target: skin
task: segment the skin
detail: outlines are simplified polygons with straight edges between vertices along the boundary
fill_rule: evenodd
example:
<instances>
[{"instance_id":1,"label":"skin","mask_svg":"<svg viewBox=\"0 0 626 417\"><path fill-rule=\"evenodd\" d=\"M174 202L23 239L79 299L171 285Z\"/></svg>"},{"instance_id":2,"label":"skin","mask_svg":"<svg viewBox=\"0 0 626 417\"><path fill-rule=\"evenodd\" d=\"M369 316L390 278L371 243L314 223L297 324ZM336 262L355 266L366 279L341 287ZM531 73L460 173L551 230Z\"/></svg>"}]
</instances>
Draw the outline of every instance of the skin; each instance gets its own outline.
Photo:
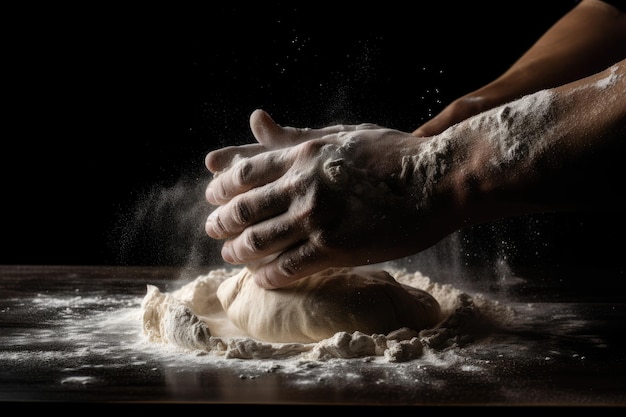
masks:
<instances>
[{"instance_id":1,"label":"skin","mask_svg":"<svg viewBox=\"0 0 626 417\"><path fill-rule=\"evenodd\" d=\"M208 153L205 166L216 175L205 190L208 203L218 206L207 219L206 233L213 238L223 240L222 257L228 263L248 266L261 288L278 288L328 267L365 265L400 258L424 250L459 228L525 213L601 206L620 209L625 203L618 172L626 134L626 59L602 71L544 91L549 98L541 115L534 114L532 108L512 113L505 126L527 126L524 136L504 128L494 133L493 125L516 106L509 99L540 89L543 82L531 82L529 67L537 72L541 62L552 58L539 52L560 29L574 30L565 17L502 77L473 97L487 97L476 107L470 95L459 102L472 103L471 110L458 111L459 105L452 104L439 115L411 134L370 124L307 129L279 126L261 109L251 114L250 125L258 144L224 148ZM580 11L617 20L624 31L623 15L601 2L590 0L580 3L571 22L581 19ZM500 150L502 144L519 142L535 149L527 155L507 159ZM518 79L519 87L505 87L497 99L495 92L513 78ZM557 83L573 75L564 76L550 81ZM574 53L565 49L561 58ZM541 123L527 123L539 117ZM534 146L540 139L542 146Z\"/></svg>"},{"instance_id":2,"label":"skin","mask_svg":"<svg viewBox=\"0 0 626 417\"><path fill-rule=\"evenodd\" d=\"M598 0L583 0L557 22L503 74L488 84L453 101L443 111L412 132L416 136L431 136L439 133L456 123L479 113L536 91L565 84L595 73L626 57L626 14L608 4Z\"/></svg>"}]
</instances>

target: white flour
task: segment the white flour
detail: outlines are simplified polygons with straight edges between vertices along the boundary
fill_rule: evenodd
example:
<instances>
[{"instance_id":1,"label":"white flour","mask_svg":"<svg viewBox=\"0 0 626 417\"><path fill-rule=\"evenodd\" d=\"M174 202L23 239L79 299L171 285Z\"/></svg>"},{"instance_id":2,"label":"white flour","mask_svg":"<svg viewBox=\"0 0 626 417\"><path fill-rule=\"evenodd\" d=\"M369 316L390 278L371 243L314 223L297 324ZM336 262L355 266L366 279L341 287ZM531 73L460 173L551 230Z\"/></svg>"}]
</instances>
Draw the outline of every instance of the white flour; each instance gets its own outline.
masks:
<instances>
[{"instance_id":1,"label":"white flour","mask_svg":"<svg viewBox=\"0 0 626 417\"><path fill-rule=\"evenodd\" d=\"M612 86L618 82L621 78L619 74L617 74L618 67L619 66L615 65L610 68L610 74L606 77L597 81L593 86L594 87L600 89L604 89Z\"/></svg>"},{"instance_id":2,"label":"white flour","mask_svg":"<svg viewBox=\"0 0 626 417\"><path fill-rule=\"evenodd\" d=\"M294 359L298 361L325 361L333 359L366 358L371 361L386 362L405 362L428 355L430 351L441 351L454 346L464 346L487 335L494 326L502 326L515 315L511 309L478 295L471 296L451 286L434 283L427 277L418 272L410 273L404 270L387 270L398 282L429 292L440 304L443 318L435 327L418 332L405 328L399 329L386 335L338 332L334 336L316 343L268 343L253 339L230 323L216 296L216 292L221 282L240 271L240 269L215 269L170 293L161 292L157 287L149 285L141 306L141 315L143 334L150 343L168 346L199 355L228 359Z\"/></svg>"},{"instance_id":3,"label":"white flour","mask_svg":"<svg viewBox=\"0 0 626 417\"><path fill-rule=\"evenodd\" d=\"M138 276L117 287L109 284L93 285L93 279L81 280L67 287L58 280L59 287L26 297L20 293L4 298L0 311L5 326L0 334L0 363L5 381L22 381L25 376L36 378L36 388L46 384L65 402L72 393L84 393L108 391L123 382L129 393L146 391L140 389L150 383L150 400L165 401L169 398L206 402L209 391L219 390L220 398L228 403L272 401L279 393L289 392L296 403L307 403L321 392L330 393L332 399L368 404L372 401L397 404L411 403L438 404L441 398L452 403L482 401L465 393L464 386L478 384L470 393L479 393L483 388L505 402L567 401L587 405L591 397L572 392L568 383L560 391L553 377L569 370L596 368L590 360L605 357L609 342L594 330L605 326L604 318L589 306L572 303L532 303L512 301L490 292L487 297L472 295L471 300L476 308L461 308L458 314L452 314L463 291L451 286L435 284L420 274L398 271L399 279L429 288L447 312L447 321L435 327L449 329L448 348L426 344L426 336L419 338L425 344L420 357L403 362L390 362L385 356L370 356L313 360L303 353L281 358L240 359L213 354L205 350L183 348L172 343L154 342L142 334L141 303L145 296L146 283L155 282L175 292L190 278L168 279ZM471 326L478 311L486 323L505 326L480 339L481 332ZM22 387L11 385L9 401L14 401ZM617 392L617 397L622 404L623 393ZM489 299L498 298L503 305Z\"/></svg>"}]
</instances>

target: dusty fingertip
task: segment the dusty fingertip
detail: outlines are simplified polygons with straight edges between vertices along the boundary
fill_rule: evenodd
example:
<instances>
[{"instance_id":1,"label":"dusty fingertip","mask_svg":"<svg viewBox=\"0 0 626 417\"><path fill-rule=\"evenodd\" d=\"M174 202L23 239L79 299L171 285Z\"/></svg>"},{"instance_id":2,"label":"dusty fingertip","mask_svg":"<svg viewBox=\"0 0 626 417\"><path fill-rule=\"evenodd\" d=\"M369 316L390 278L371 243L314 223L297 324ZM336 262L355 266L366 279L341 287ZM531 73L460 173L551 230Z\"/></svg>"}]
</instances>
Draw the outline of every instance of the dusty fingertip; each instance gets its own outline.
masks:
<instances>
[{"instance_id":1,"label":"dusty fingertip","mask_svg":"<svg viewBox=\"0 0 626 417\"><path fill-rule=\"evenodd\" d=\"M212 238L217 239L222 239L227 238L229 234L227 230L225 230L224 226L219 217L219 207L210 213L206 220L205 225L205 230L206 234ZM221 253L223 258L226 262L233 263L232 255L230 250L225 243L221 251Z\"/></svg>"},{"instance_id":2,"label":"dusty fingertip","mask_svg":"<svg viewBox=\"0 0 626 417\"><path fill-rule=\"evenodd\" d=\"M215 153L211 152L209 152L205 157L204 162L205 166L210 172L215 173L217 172L222 168L218 166L217 158L215 157Z\"/></svg>"},{"instance_id":3,"label":"dusty fingertip","mask_svg":"<svg viewBox=\"0 0 626 417\"><path fill-rule=\"evenodd\" d=\"M217 207L211 212L207 218L207 223L218 223L219 215L219 207Z\"/></svg>"},{"instance_id":4,"label":"dusty fingertip","mask_svg":"<svg viewBox=\"0 0 626 417\"><path fill-rule=\"evenodd\" d=\"M209 217L205 223L205 233L210 237L214 238L218 238L219 237L215 231L215 222L211 219Z\"/></svg>"},{"instance_id":5,"label":"dusty fingertip","mask_svg":"<svg viewBox=\"0 0 626 417\"><path fill-rule=\"evenodd\" d=\"M262 143L266 138L265 136L269 134L267 128L269 123L273 123L273 121L267 112L261 109L257 109L250 115L250 127L253 134L259 143Z\"/></svg>"},{"instance_id":6,"label":"dusty fingertip","mask_svg":"<svg viewBox=\"0 0 626 417\"><path fill-rule=\"evenodd\" d=\"M251 124L252 122L252 121L257 119L258 118L268 114L263 110L261 109L256 109L251 113L250 118Z\"/></svg>"},{"instance_id":7,"label":"dusty fingertip","mask_svg":"<svg viewBox=\"0 0 626 417\"><path fill-rule=\"evenodd\" d=\"M271 118L268 113L261 109L256 109L251 113L249 121L250 127L255 137L257 137L257 134L263 134L263 128Z\"/></svg>"},{"instance_id":8,"label":"dusty fingertip","mask_svg":"<svg viewBox=\"0 0 626 417\"><path fill-rule=\"evenodd\" d=\"M254 121L273 122L273 120L269 113L262 109L255 109L251 114L250 119L252 124L253 120Z\"/></svg>"},{"instance_id":9,"label":"dusty fingertip","mask_svg":"<svg viewBox=\"0 0 626 417\"><path fill-rule=\"evenodd\" d=\"M205 190L205 198L207 202L213 205L218 205L220 202L211 183L209 183Z\"/></svg>"}]
</instances>

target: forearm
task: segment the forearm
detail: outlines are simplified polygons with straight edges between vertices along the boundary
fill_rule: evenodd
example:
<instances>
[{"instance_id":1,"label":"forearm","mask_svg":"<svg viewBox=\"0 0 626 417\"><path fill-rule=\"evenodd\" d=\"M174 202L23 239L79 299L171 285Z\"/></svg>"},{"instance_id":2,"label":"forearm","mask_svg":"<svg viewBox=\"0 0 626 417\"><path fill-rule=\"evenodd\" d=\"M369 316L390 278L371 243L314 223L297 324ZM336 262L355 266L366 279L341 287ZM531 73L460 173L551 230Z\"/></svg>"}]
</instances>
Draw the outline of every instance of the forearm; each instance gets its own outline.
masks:
<instances>
[{"instance_id":1,"label":"forearm","mask_svg":"<svg viewBox=\"0 0 626 417\"><path fill-rule=\"evenodd\" d=\"M255 132L274 132L288 140L262 140L269 144L295 141L296 145L242 155L233 150L207 159L207 166L221 173L208 184L206 195L209 203L219 205L207 219L206 229L208 236L225 240L221 254L228 263L253 267L256 283L265 288L277 288L328 267L372 264L399 258L424 250L460 228L509 216L541 211L578 208L590 206L624 207L625 201L621 174L626 136L626 60L594 76L553 89L543 90L469 118L433 136L416 137L405 132L368 125L311 130L281 128L268 117L259 117ZM245 156L233 165L222 163L238 156Z\"/></svg>"},{"instance_id":2,"label":"forearm","mask_svg":"<svg viewBox=\"0 0 626 417\"><path fill-rule=\"evenodd\" d=\"M626 14L614 7L599 0L583 0L551 28L522 56L503 74L491 82L454 100L442 111L413 132L413 136L431 136L442 132L454 124L487 110L543 89L556 87L597 72L626 57Z\"/></svg>"},{"instance_id":3,"label":"forearm","mask_svg":"<svg viewBox=\"0 0 626 417\"><path fill-rule=\"evenodd\" d=\"M608 4L598 0L584 0L558 21L525 53L502 75L487 85L469 94L470 97L479 97L484 101L482 105L486 108L490 108L542 89L551 88L591 75L626 57L626 14Z\"/></svg>"},{"instance_id":4,"label":"forearm","mask_svg":"<svg viewBox=\"0 0 626 417\"><path fill-rule=\"evenodd\" d=\"M457 166L454 174L458 201L467 206L467 222L476 223L499 217L531 212L604 206L613 207L624 205L623 185L620 181L626 138L626 59L608 69L590 77L552 89L543 90L470 118L443 132L440 136L463 138L471 149L468 158Z\"/></svg>"}]
</instances>

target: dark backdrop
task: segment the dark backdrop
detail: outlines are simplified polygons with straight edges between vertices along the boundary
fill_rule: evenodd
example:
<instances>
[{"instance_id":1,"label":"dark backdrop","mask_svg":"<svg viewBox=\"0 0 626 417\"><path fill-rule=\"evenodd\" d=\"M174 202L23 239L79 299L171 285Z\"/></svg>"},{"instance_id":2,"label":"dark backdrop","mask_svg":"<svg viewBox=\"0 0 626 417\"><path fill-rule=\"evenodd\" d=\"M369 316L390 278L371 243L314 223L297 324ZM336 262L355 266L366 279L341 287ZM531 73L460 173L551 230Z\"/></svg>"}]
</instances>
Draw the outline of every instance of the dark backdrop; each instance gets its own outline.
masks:
<instances>
[{"instance_id":1,"label":"dark backdrop","mask_svg":"<svg viewBox=\"0 0 626 417\"><path fill-rule=\"evenodd\" d=\"M226 145L251 142L247 118L255 108L266 108L279 124L314 128L329 124L369 122L410 131L456 97L492 80L522 54L549 26L577 3L570 1L485 2L388 2L351 10L324 5L295 6L288 2L218 5L187 9L176 6L110 8L91 6L63 9L56 5L7 11L3 57L5 98L2 177L4 183L2 211L3 248L0 257L2 264L152 265L210 264L219 262L218 244L204 235L203 224L208 208L202 196L209 177L202 162L207 151ZM624 229L621 215L588 213L561 215L550 214L506 220L464 231L422 259L424 269L447 263L500 266L617 265L621 250L610 239L620 240Z\"/></svg>"}]
</instances>

